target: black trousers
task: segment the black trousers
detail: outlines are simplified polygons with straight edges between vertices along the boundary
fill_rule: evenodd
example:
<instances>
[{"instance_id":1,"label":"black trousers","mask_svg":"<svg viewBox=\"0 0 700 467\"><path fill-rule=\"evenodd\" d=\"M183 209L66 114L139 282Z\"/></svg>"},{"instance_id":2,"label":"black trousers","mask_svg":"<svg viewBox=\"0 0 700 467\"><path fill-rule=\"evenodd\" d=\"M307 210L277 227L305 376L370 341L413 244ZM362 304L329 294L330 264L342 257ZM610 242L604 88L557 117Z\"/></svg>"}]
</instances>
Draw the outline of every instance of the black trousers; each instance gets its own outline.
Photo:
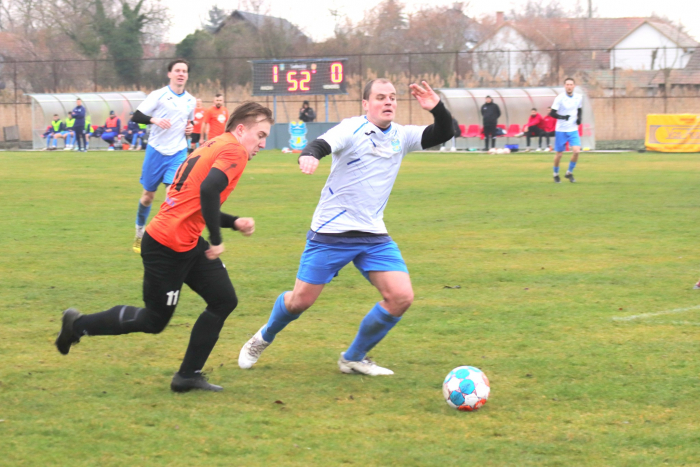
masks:
<instances>
[{"instance_id":1,"label":"black trousers","mask_svg":"<svg viewBox=\"0 0 700 467\"><path fill-rule=\"evenodd\" d=\"M79 149L83 149L86 148L86 139L84 131L84 126L79 125L75 125L73 129L75 133L76 141Z\"/></svg>"},{"instance_id":2,"label":"black trousers","mask_svg":"<svg viewBox=\"0 0 700 467\"><path fill-rule=\"evenodd\" d=\"M545 133L541 128L534 126L536 127L528 127L528 129L526 133L527 146L529 147L531 143L531 137L539 137L538 146L539 147L541 147L542 143L542 137L543 137Z\"/></svg>"},{"instance_id":3,"label":"black trousers","mask_svg":"<svg viewBox=\"0 0 700 467\"><path fill-rule=\"evenodd\" d=\"M483 131L484 136L485 140L485 149L488 150L489 148L489 141L493 142L492 143L492 147L495 147L496 143L495 137L496 133L497 126L494 122L494 124L484 124Z\"/></svg>"}]
</instances>

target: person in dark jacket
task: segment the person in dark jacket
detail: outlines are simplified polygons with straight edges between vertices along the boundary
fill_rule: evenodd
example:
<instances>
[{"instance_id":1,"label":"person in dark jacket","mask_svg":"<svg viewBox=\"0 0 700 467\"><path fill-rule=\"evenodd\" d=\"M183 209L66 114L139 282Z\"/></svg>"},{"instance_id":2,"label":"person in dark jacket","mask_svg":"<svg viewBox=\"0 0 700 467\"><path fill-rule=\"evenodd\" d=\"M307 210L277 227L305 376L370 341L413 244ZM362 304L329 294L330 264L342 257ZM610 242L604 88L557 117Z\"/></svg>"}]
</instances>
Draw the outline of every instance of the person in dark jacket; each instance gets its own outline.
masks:
<instances>
[{"instance_id":1,"label":"person in dark jacket","mask_svg":"<svg viewBox=\"0 0 700 467\"><path fill-rule=\"evenodd\" d=\"M71 113L75 121L74 130L75 138L78 150L82 152L85 152L87 148L87 142L84 130L86 123L87 114L86 109L83 105L81 99L77 97L76 106Z\"/></svg>"},{"instance_id":2,"label":"person in dark jacket","mask_svg":"<svg viewBox=\"0 0 700 467\"><path fill-rule=\"evenodd\" d=\"M492 140L492 147L495 147L496 143L495 137L498 119L501 114L499 106L493 102L491 96L486 96L485 103L481 108L481 112L483 120L483 133L485 140L485 151L489 151L489 141Z\"/></svg>"},{"instance_id":3,"label":"person in dark jacket","mask_svg":"<svg viewBox=\"0 0 700 467\"><path fill-rule=\"evenodd\" d=\"M310 106L308 101L303 101L302 107L300 108L299 115L299 119L303 122L313 122L316 118L316 114L314 110Z\"/></svg>"}]
</instances>

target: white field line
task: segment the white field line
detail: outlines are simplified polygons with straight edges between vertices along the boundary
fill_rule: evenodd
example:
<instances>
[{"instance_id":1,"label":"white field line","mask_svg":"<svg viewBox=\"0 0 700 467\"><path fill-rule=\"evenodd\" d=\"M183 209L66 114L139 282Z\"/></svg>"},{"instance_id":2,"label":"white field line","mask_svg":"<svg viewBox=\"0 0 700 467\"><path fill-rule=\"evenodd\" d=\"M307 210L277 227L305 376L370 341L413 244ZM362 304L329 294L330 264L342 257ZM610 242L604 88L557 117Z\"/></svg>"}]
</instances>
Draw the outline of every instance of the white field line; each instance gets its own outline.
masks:
<instances>
[{"instance_id":1,"label":"white field line","mask_svg":"<svg viewBox=\"0 0 700 467\"><path fill-rule=\"evenodd\" d=\"M691 307L674 309L670 310L649 313L645 313L623 317L613 317L612 320L615 321L631 321L639 319L644 319L659 316L673 314L683 313L692 310L700 309L700 305Z\"/></svg>"}]
</instances>

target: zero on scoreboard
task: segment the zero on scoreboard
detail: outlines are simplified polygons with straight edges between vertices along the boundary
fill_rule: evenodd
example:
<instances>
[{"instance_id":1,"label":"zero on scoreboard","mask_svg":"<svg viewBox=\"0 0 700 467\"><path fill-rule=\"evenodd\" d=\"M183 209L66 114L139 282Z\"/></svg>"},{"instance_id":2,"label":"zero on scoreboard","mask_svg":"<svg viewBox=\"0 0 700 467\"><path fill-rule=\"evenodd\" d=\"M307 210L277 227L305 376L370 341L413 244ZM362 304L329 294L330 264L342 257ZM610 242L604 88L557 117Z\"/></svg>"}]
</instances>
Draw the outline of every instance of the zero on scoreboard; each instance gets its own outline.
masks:
<instances>
[{"instance_id":1,"label":"zero on scoreboard","mask_svg":"<svg viewBox=\"0 0 700 467\"><path fill-rule=\"evenodd\" d=\"M346 66L347 58L322 58L316 59L264 60L252 60L253 70L253 95L257 96L264 95L282 96L287 95L317 95L346 94Z\"/></svg>"}]
</instances>

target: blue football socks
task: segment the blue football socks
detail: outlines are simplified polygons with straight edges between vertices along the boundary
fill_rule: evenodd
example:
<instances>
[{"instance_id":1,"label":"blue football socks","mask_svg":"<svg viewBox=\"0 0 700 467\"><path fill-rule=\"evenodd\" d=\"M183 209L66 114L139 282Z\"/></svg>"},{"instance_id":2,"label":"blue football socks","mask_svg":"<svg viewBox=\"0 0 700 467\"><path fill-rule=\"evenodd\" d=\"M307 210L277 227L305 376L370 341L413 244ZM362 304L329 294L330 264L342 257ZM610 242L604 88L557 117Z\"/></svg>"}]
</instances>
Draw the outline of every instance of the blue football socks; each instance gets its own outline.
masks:
<instances>
[{"instance_id":1,"label":"blue football socks","mask_svg":"<svg viewBox=\"0 0 700 467\"><path fill-rule=\"evenodd\" d=\"M302 314L292 314L288 312L284 302L284 295L289 292L283 292L277 299L274 305L267 325L262 329L261 333L264 340L269 343L273 342L275 336L287 326L291 322L297 319Z\"/></svg>"},{"instance_id":2,"label":"blue football socks","mask_svg":"<svg viewBox=\"0 0 700 467\"><path fill-rule=\"evenodd\" d=\"M576 165L576 162L571 161L569 164L568 171L570 173L572 173Z\"/></svg>"},{"instance_id":3,"label":"blue football socks","mask_svg":"<svg viewBox=\"0 0 700 467\"><path fill-rule=\"evenodd\" d=\"M139 202L139 206L138 208L136 221L136 225L141 227L145 226L147 220L150 214L151 206L145 206Z\"/></svg>"},{"instance_id":4,"label":"blue football socks","mask_svg":"<svg viewBox=\"0 0 700 467\"><path fill-rule=\"evenodd\" d=\"M558 166L554 166L553 171L554 174L557 175L559 174L559 168Z\"/></svg>"},{"instance_id":5,"label":"blue football socks","mask_svg":"<svg viewBox=\"0 0 700 467\"><path fill-rule=\"evenodd\" d=\"M401 318L392 315L378 303L377 303L364 318L361 323L358 333L354 340L344 355L345 359L351 361L360 361L365 358L366 354L379 343Z\"/></svg>"}]
</instances>

